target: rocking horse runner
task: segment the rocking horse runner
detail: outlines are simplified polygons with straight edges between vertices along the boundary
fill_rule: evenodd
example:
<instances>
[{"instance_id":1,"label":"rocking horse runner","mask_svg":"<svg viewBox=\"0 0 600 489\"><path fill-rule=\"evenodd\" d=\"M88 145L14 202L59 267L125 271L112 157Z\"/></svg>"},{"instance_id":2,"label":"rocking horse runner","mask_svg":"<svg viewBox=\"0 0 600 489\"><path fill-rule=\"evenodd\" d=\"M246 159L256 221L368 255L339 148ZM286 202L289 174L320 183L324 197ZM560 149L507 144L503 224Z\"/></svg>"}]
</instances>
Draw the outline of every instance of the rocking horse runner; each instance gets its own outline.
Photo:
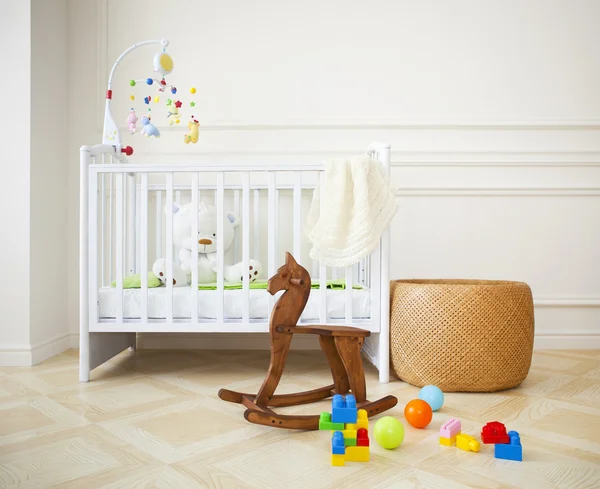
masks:
<instances>
[{"instance_id":1,"label":"rocking horse runner","mask_svg":"<svg viewBox=\"0 0 600 489\"><path fill-rule=\"evenodd\" d=\"M318 430L320 415L280 415L267 406L280 407L298 405L324 400L334 395L351 393L355 396L358 408L366 410L369 417L386 411L397 405L397 398L390 395L373 402L368 401L366 397L366 385L360 352L365 337L370 335L369 331L358 328L342 326L297 326L298 321L307 303L311 289L311 280L308 271L297 263L290 253L286 253L286 262L268 282L267 290L272 295L282 290L286 291L276 303L270 316L271 359L267 375L257 395L236 392L221 388L218 395L222 400L243 404L247 408L244 414L246 420L253 423L290 429ZM315 390L283 395L273 395L283 373L293 334L314 334L319 335L320 344L327 357L333 379L333 384Z\"/></svg>"}]
</instances>

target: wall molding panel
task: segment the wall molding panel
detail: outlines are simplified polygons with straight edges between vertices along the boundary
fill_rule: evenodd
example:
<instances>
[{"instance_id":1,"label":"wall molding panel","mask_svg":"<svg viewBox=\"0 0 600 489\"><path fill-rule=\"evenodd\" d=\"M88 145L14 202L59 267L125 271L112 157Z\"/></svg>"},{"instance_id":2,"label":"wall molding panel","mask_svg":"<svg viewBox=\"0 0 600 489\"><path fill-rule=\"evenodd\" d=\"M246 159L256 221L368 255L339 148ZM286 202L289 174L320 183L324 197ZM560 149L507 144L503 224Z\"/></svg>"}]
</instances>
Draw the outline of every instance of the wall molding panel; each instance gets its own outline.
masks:
<instances>
[{"instance_id":1,"label":"wall molding panel","mask_svg":"<svg viewBox=\"0 0 600 489\"><path fill-rule=\"evenodd\" d=\"M143 105L143 97L151 94L139 86L130 92L127 79L152 76L153 46L141 48L125 60L117 70L113 114L125 142L136 149L131 162L235 162L240 165L261 162L318 160L362 153L374 139L392 144L391 172L400 209L392 225L399 253L411 256L410 264L397 255L390 277L444 273L490 276L506 273L532 283L536 313L536 348L600 348L600 287L589 270L597 262L600 237L600 107L597 88L600 65L589 40L598 38L594 20L575 11L567 0L558 0L546 23L529 23L539 15L532 5L518 9L533 30L512 33L512 43L505 43L505 31L491 29L486 35L506 62L501 71L478 44L481 22L489 18L492 7L479 7L467 23L453 17L440 22L440 29L420 38L430 19L426 6L414 5L415 26L401 15L381 16L378 1L341 12L329 4L305 1L293 21L304 28L290 33L282 4L275 2L268 4L281 40L276 46L264 31L267 21L248 4L237 5L238 16L232 16L225 3L209 7L173 0L168 8L186 8L187 15L175 29L164 23L156 0L70 2L80 18L90 19L89 33L78 32L71 42L84 47L70 63L88 67L75 73L72 107L81 107L82 126L69 129L80 145L101 142L106 84L114 58L135 42L168 36L176 67L169 79L184 95L194 79L201 135L197 145L182 143L191 110L183 111L180 125L168 126L163 102L172 95L162 92L160 104ZM314 18L311 8L318 9L324 20L343 17L345 26L361 25L366 14L378 16L378 34L357 48L337 45L334 55L318 32L308 40L303 31ZM268 343L259 335L174 334L141 336L141 348L263 348ZM138 118L150 107L161 136L158 140L128 133L126 125L130 94L134 94ZM381 43L397 46L408 67L420 63L415 74L393 64L382 54ZM498 25L514 17L513 7L500 3L492 8ZM77 347L77 297L71 301L70 345ZM78 170L75 151L69 204L78 207ZM579 27L570 37L556 38L566 21ZM406 47L405 36L418 38L422 54ZM199 36L196 43L185 42L192 20ZM311 54L287 64L282 59L309 50ZM76 261L72 262L71 289L77 291ZM464 33L460 44L452 44L451 31ZM248 44L242 48L234 42L236 35L245 36ZM81 87L95 87L94 102L82 103L92 95ZM388 3L385 8L395 15L403 8ZM72 241L78 236L76 220L70 227ZM444 56L440 55L440 38L446 41ZM318 348L318 344L303 343L299 348ZM442 79L436 73L440 68L448 75ZM124 27L135 14L136 24ZM534 50L521 56L522 47ZM323 54L313 43L323 43ZM364 67L370 74L360 79ZM535 70L528 60L536 59Z\"/></svg>"}]
</instances>

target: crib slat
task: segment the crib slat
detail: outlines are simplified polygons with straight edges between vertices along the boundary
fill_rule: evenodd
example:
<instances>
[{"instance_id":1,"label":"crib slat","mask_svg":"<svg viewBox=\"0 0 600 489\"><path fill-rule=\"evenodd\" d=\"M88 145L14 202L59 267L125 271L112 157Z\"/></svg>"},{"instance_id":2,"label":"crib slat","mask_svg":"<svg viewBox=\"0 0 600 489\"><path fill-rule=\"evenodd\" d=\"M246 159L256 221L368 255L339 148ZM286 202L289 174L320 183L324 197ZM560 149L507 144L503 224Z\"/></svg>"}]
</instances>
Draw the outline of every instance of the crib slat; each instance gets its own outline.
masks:
<instances>
[{"instance_id":1,"label":"crib slat","mask_svg":"<svg viewBox=\"0 0 600 489\"><path fill-rule=\"evenodd\" d=\"M163 216L162 193L159 189L155 194L156 196L156 236L155 251L157 259L163 257L162 248L162 237L163 227L162 220Z\"/></svg>"},{"instance_id":2,"label":"crib slat","mask_svg":"<svg viewBox=\"0 0 600 489\"><path fill-rule=\"evenodd\" d=\"M278 257L279 253L279 214L280 194L280 190L281 189L277 188L275 193L276 197L275 214L275 247L277 255Z\"/></svg>"},{"instance_id":3,"label":"crib slat","mask_svg":"<svg viewBox=\"0 0 600 489\"><path fill-rule=\"evenodd\" d=\"M380 327L381 299L381 282L380 278L381 260L380 246L379 244L371 254L370 272L371 288L371 309L370 311L371 323L373 327Z\"/></svg>"},{"instance_id":4,"label":"crib slat","mask_svg":"<svg viewBox=\"0 0 600 489\"><path fill-rule=\"evenodd\" d=\"M346 269L346 274L345 279L346 283L345 304L345 319L347 324L351 324L353 316L353 267L349 265Z\"/></svg>"},{"instance_id":5,"label":"crib slat","mask_svg":"<svg viewBox=\"0 0 600 489\"><path fill-rule=\"evenodd\" d=\"M320 314L320 320L321 324L327 324L327 269L325 265L321 262L319 262L319 286L320 306L319 310ZM320 183L320 201L323 202L324 194L324 172L319 173ZM327 211L321 207L321 212Z\"/></svg>"},{"instance_id":6,"label":"crib slat","mask_svg":"<svg viewBox=\"0 0 600 489\"><path fill-rule=\"evenodd\" d=\"M148 173L142 173L141 175L140 216L139 214L141 241L140 245L141 277L141 323L148 323L148 234Z\"/></svg>"},{"instance_id":7,"label":"crib slat","mask_svg":"<svg viewBox=\"0 0 600 489\"><path fill-rule=\"evenodd\" d=\"M261 232L260 211L260 189L255 189L253 193L254 197L254 202L253 207L254 211L253 224L252 228L254 233L254 237L253 252L254 259L260 260L260 236Z\"/></svg>"},{"instance_id":8,"label":"crib slat","mask_svg":"<svg viewBox=\"0 0 600 489\"><path fill-rule=\"evenodd\" d=\"M319 264L317 260L311 258L312 268L311 277L314 279L318 277L319 271ZM314 200L316 191L313 187L311 194L311 200Z\"/></svg>"},{"instance_id":9,"label":"crib slat","mask_svg":"<svg viewBox=\"0 0 600 489\"><path fill-rule=\"evenodd\" d=\"M293 232L293 240L294 238L293 247L295 260L300 264L302 264L301 248L301 213L302 215L301 200L302 171L295 171L294 174L293 207L294 211Z\"/></svg>"},{"instance_id":10,"label":"crib slat","mask_svg":"<svg viewBox=\"0 0 600 489\"><path fill-rule=\"evenodd\" d=\"M175 193L175 202L179 205L181 205L181 191L179 190L178 189Z\"/></svg>"},{"instance_id":11,"label":"crib slat","mask_svg":"<svg viewBox=\"0 0 600 489\"><path fill-rule=\"evenodd\" d=\"M191 285L192 297L192 309L191 318L192 324L197 325L198 323L198 218L194 215L191 221L192 225L191 235L192 235ZM195 212L199 205L198 187L199 175L195 171L192 176L191 190L192 198L192 208Z\"/></svg>"},{"instance_id":12,"label":"crib slat","mask_svg":"<svg viewBox=\"0 0 600 489\"><path fill-rule=\"evenodd\" d=\"M101 261L101 284L104 288L106 281L105 255L106 249L105 236L106 218L105 214L106 200L105 183L105 179L106 175L102 173L101 178L101 187L100 191L101 195L100 203L101 209L101 243L100 247Z\"/></svg>"},{"instance_id":13,"label":"crib slat","mask_svg":"<svg viewBox=\"0 0 600 489\"><path fill-rule=\"evenodd\" d=\"M80 325L81 329L80 334L85 334L84 341L89 342L88 328L98 322L98 261L96 240L89 237L97 238L96 232L98 221L98 211L97 207L98 203L97 188L98 188L97 173L91 171L86 160L86 167L80 171L87 172L87 178L81 181L81 192L87 202L81 202L83 214L86 211L85 206L87 203L87 216L83 215L84 219L87 218L87 224L81 223L82 229L87 228L84 243L88 246L87 267L87 271L84 268L86 264L84 259L81 264L83 273L81 279L89 282L80 285L87 288L88 299L87 304L88 309L84 324ZM87 331L84 333L83 328Z\"/></svg>"},{"instance_id":14,"label":"crib slat","mask_svg":"<svg viewBox=\"0 0 600 489\"><path fill-rule=\"evenodd\" d=\"M135 273L136 267L136 230L135 226L136 214L136 173L126 175L127 188L126 197L126 210L127 214L126 219L126 230L125 234L127 250L126 270L128 275Z\"/></svg>"},{"instance_id":15,"label":"crib slat","mask_svg":"<svg viewBox=\"0 0 600 489\"><path fill-rule=\"evenodd\" d=\"M139 210L141 206L141 200L139 192L136 191L136 200L134 209L135 221L135 228L134 232L136 236L141 236L141 211ZM135 249L134 253L135 259L135 268L134 273L138 274L142 272L138 268L140 268L140 261L136 259L139 254L141 260L141 247L140 240L136 238L135 243Z\"/></svg>"},{"instance_id":16,"label":"crib slat","mask_svg":"<svg viewBox=\"0 0 600 489\"><path fill-rule=\"evenodd\" d=\"M234 232L233 251L234 256L233 259L234 263L239 262L239 234ZM240 210L240 191L237 189L233 190L234 202L233 208L236 215L239 216L241 215Z\"/></svg>"},{"instance_id":17,"label":"crib slat","mask_svg":"<svg viewBox=\"0 0 600 489\"><path fill-rule=\"evenodd\" d=\"M167 322L172 323L173 319L173 211L173 173L166 173L166 200L165 204L166 212L166 318Z\"/></svg>"},{"instance_id":18,"label":"crib slat","mask_svg":"<svg viewBox=\"0 0 600 489\"><path fill-rule=\"evenodd\" d=\"M123 237L124 197L124 187L123 182L124 176L123 172L115 175L116 181L116 265L116 288L118 296L116 318L117 323L123 323L123 267L124 241Z\"/></svg>"},{"instance_id":19,"label":"crib slat","mask_svg":"<svg viewBox=\"0 0 600 489\"><path fill-rule=\"evenodd\" d=\"M249 259L250 237L250 175L247 171L242 174L243 198L242 206L243 208L242 227L243 233L242 241L243 285L242 318L246 325L249 321L249 277Z\"/></svg>"},{"instance_id":20,"label":"crib slat","mask_svg":"<svg viewBox=\"0 0 600 489\"><path fill-rule=\"evenodd\" d=\"M275 200L276 196L276 172L269 172L268 175L268 278L272 277L275 273L276 253L275 243L276 225L276 204ZM269 311L271 311L274 305L274 297L269 294Z\"/></svg>"},{"instance_id":21,"label":"crib slat","mask_svg":"<svg viewBox=\"0 0 600 489\"><path fill-rule=\"evenodd\" d=\"M108 250L109 258L108 256L109 264L109 276L108 283L111 284L113 280L113 199L113 174L109 173L109 228L108 226L109 231Z\"/></svg>"},{"instance_id":22,"label":"crib slat","mask_svg":"<svg viewBox=\"0 0 600 489\"><path fill-rule=\"evenodd\" d=\"M217 324L224 324L224 248L224 235L223 237L224 229L223 223L224 215L224 173L220 171L217 175L217 187L215 195L217 211L217 296Z\"/></svg>"}]
</instances>

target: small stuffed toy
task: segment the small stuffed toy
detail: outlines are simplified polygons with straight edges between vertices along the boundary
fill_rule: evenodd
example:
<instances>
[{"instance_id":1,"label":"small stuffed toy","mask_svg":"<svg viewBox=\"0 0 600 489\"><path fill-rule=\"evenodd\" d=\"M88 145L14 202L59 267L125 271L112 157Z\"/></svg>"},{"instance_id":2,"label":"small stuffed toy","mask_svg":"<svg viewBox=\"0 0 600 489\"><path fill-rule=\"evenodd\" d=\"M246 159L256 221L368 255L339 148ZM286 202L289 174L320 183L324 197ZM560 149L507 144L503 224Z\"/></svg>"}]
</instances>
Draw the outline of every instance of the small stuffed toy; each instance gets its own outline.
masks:
<instances>
[{"instance_id":1,"label":"small stuffed toy","mask_svg":"<svg viewBox=\"0 0 600 489\"><path fill-rule=\"evenodd\" d=\"M199 124L198 120L194 119L192 115L192 119L188 123L188 128L191 132L184 134L184 142L187 144L191 142L194 144L198 141L199 131Z\"/></svg>"},{"instance_id":2,"label":"small stuffed toy","mask_svg":"<svg viewBox=\"0 0 600 489\"><path fill-rule=\"evenodd\" d=\"M215 283L217 279L217 215L215 207L202 204L194 211L192 203L181 206L173 204L173 240L176 252L180 262L180 267L173 263L173 286L188 286L191 282L192 254L192 219L198 218L198 231L197 235L198 249L198 284ZM244 269L243 262L224 266L224 280L231 282L242 282L246 274L252 283L261 276L262 266L258 260L250 259L248 263L248 270ZM224 252L232 246L235 229L239 224L241 219L232 211L224 213L223 224L223 240ZM165 258L160 258L153 264L152 271L164 284L166 281L166 262Z\"/></svg>"},{"instance_id":3,"label":"small stuffed toy","mask_svg":"<svg viewBox=\"0 0 600 489\"><path fill-rule=\"evenodd\" d=\"M131 107L130 113L127 119L128 128L131 134L135 134L135 133L137 129L137 125L136 124L138 120L138 118L136 115L135 110Z\"/></svg>"},{"instance_id":4,"label":"small stuffed toy","mask_svg":"<svg viewBox=\"0 0 600 489\"><path fill-rule=\"evenodd\" d=\"M141 119L142 128L141 133L145 135L147 137L154 136L158 138L160 138L160 133L158 129L150 122L150 118L147 116L143 116Z\"/></svg>"}]
</instances>

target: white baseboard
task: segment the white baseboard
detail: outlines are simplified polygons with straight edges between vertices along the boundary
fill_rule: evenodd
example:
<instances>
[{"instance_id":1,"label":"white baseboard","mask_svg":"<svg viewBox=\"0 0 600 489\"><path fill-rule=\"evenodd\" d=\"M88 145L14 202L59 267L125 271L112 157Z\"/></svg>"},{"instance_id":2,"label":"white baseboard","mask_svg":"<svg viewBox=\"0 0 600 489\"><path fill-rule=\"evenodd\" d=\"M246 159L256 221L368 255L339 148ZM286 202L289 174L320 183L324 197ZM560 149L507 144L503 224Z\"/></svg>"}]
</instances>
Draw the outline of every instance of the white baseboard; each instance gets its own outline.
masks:
<instances>
[{"instance_id":1,"label":"white baseboard","mask_svg":"<svg viewBox=\"0 0 600 489\"><path fill-rule=\"evenodd\" d=\"M64 333L62 334L50 339L33 346L31 350L32 362L33 366L67 350L70 348L70 333Z\"/></svg>"},{"instance_id":2,"label":"white baseboard","mask_svg":"<svg viewBox=\"0 0 600 489\"><path fill-rule=\"evenodd\" d=\"M211 333L202 334L170 333L162 334L144 334L138 335L138 349L192 349L215 350L268 350L270 347L268 334L256 333L251 334ZM534 350L561 349L585 350L600 349L600 332L596 334L560 334L556 335L544 334L539 334L535 336ZM320 350L317 338L295 335L291 348L299 350ZM79 334L70 334L68 338L68 348L79 349ZM4 352L0 349L0 364L5 365L2 361Z\"/></svg>"},{"instance_id":3,"label":"white baseboard","mask_svg":"<svg viewBox=\"0 0 600 489\"><path fill-rule=\"evenodd\" d=\"M78 343L78 335L72 335L68 333L64 333L32 346L20 346L0 348L0 366L15 367L33 366L67 350L72 347L72 336L77 336Z\"/></svg>"},{"instance_id":4,"label":"white baseboard","mask_svg":"<svg viewBox=\"0 0 600 489\"><path fill-rule=\"evenodd\" d=\"M596 334L576 334L554 335L547 334L536 335L534 341L534 350L553 350L560 349L583 350L593 350L600 349L600 333Z\"/></svg>"},{"instance_id":5,"label":"white baseboard","mask_svg":"<svg viewBox=\"0 0 600 489\"><path fill-rule=\"evenodd\" d=\"M31 350L28 348L2 348L0 351L0 367L26 367L32 365L31 360Z\"/></svg>"}]
</instances>

